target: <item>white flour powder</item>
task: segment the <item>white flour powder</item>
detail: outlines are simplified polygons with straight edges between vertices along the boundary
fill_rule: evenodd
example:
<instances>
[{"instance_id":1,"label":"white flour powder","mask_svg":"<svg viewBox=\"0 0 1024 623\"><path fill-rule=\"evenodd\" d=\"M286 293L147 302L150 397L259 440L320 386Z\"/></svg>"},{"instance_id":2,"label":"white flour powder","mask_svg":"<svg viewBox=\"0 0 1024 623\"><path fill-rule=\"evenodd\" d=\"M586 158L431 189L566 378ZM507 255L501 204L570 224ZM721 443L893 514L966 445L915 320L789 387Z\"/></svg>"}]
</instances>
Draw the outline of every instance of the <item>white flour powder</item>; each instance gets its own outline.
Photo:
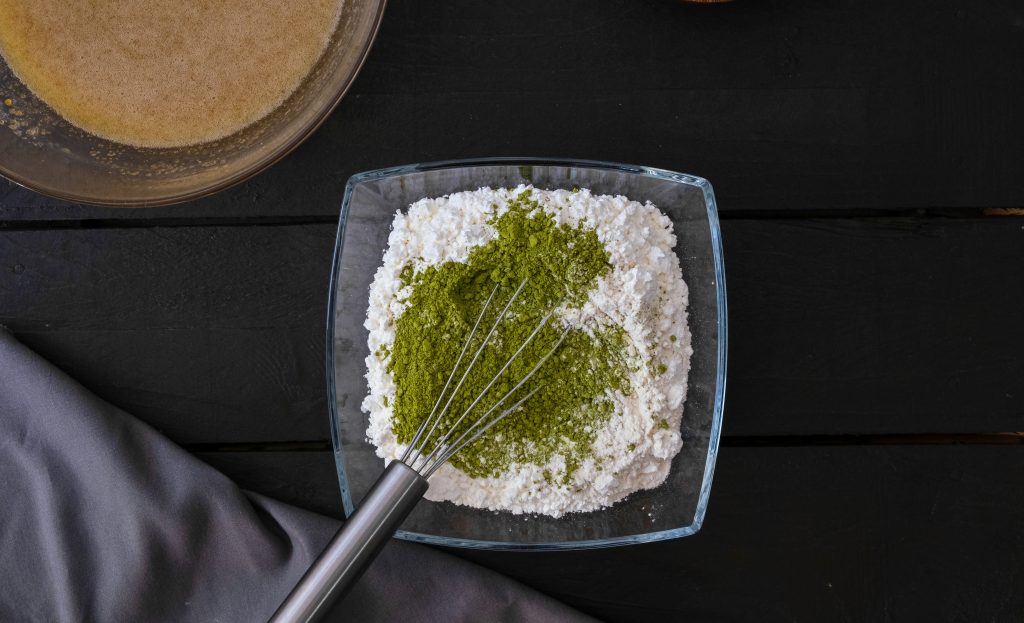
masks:
<instances>
[{"instance_id":1,"label":"white flour powder","mask_svg":"<svg viewBox=\"0 0 1024 623\"><path fill-rule=\"evenodd\" d=\"M657 361L660 365L636 365L630 376L630 393L610 392L615 411L595 437L591 456L582 462L567 484L545 481L544 471L560 473L565 469L564 457L556 456L544 465L514 463L499 477L474 478L447 464L433 475L426 497L481 508L559 516L567 512L590 511L610 505L638 490L656 487L666 479L672 459L681 448L680 425L692 347L686 312L688 292L674 248L676 241L670 220L650 203L644 205L621 196L596 196L587 191L542 191L523 186L514 189L485 189L418 201L395 217L388 247L370 289L367 327L371 354L394 343L396 319L402 314L407 295L399 274L407 264L418 270L428 265L466 261L471 250L498 236L488 221L504 212L508 201L526 189L557 222L592 227L610 255L611 270L600 279L583 308L562 310L562 323L591 331L597 327L618 326L624 330L640 363ZM367 358L369 393L361 406L369 415L368 437L386 462L400 457L405 449L392 432L392 410L396 387L384 361L372 354Z\"/></svg>"}]
</instances>

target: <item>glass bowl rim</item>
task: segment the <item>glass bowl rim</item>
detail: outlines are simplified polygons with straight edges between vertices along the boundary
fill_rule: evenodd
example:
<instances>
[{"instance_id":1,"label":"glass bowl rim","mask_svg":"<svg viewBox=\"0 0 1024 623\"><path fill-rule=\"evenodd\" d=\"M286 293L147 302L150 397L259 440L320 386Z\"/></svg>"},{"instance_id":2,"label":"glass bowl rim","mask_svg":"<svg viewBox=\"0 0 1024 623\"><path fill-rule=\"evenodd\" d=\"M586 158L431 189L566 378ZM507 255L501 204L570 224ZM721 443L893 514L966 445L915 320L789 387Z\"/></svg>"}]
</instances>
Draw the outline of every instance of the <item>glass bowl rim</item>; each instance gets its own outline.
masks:
<instances>
[{"instance_id":1,"label":"glass bowl rim","mask_svg":"<svg viewBox=\"0 0 1024 623\"><path fill-rule=\"evenodd\" d=\"M351 74L334 96L309 123L261 159L221 179L184 191L148 199L134 199L130 198L110 199L99 196L65 191L41 183L37 183L0 162L0 176L17 185L34 192L63 201L106 208L135 208L162 207L205 198L242 183L270 168L300 146L325 122L351 88L362 69L378 35L387 0L377 0L368 37L363 44Z\"/></svg>"},{"instance_id":2,"label":"glass bowl rim","mask_svg":"<svg viewBox=\"0 0 1024 623\"><path fill-rule=\"evenodd\" d=\"M370 170L352 175L346 183L340 211L332 261L326 324L326 366L331 439L345 516L349 518L355 509L348 484L338 422L334 359L334 314L337 295L336 287L349 210L355 187L364 182L420 172L494 165L517 166L540 166L547 165L616 171L667 180L699 188L703 192L712 246L716 287L717 319L716 386L704 473L694 519L690 525L672 529L610 538L540 543L519 543L445 537L402 530L396 531L396 538L433 545L474 549L517 551L558 551L591 549L653 542L693 535L700 530L705 517L716 462L723 419L727 362L727 304L722 242L716 201L710 181L700 177L659 168L595 160L530 157L486 157L417 163Z\"/></svg>"}]
</instances>

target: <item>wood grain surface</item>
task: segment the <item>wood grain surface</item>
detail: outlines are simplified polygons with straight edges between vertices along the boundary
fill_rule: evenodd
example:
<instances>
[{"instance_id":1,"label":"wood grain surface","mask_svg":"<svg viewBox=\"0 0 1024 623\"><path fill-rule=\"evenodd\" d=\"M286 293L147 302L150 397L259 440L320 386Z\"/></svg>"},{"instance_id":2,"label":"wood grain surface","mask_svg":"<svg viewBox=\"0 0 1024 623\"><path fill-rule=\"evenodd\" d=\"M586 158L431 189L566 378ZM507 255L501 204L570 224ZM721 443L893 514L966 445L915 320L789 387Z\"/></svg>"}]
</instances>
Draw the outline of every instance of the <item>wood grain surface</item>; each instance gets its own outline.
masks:
<instances>
[{"instance_id":1,"label":"wood grain surface","mask_svg":"<svg viewBox=\"0 0 1024 623\"><path fill-rule=\"evenodd\" d=\"M724 221L731 340L726 435L980 433L1024 430L1024 328L1019 311L1024 305L1019 269L1024 262L1024 222L1015 218L983 219L735 219ZM328 439L324 360L324 332L334 225L118 228L0 232L0 323L103 397L146 420L180 442L260 442ZM361 322L362 310L352 310L353 322Z\"/></svg>"},{"instance_id":2,"label":"wood grain surface","mask_svg":"<svg viewBox=\"0 0 1024 623\"><path fill-rule=\"evenodd\" d=\"M520 155L578 157L644 164L701 175L714 182L723 211L850 210L1023 207L1024 117L1017 112L1024 95L1023 5L1011 2L944 1L742 1L714 7L690 6L669 0L601 0L427 3L401 0L389 3L377 41L358 80L326 125L292 155L249 183L195 204L142 211L96 211L48 200L8 185L0 185L0 220L311 216L336 215L346 178L357 171L412 162L477 156Z\"/></svg>"}]
</instances>

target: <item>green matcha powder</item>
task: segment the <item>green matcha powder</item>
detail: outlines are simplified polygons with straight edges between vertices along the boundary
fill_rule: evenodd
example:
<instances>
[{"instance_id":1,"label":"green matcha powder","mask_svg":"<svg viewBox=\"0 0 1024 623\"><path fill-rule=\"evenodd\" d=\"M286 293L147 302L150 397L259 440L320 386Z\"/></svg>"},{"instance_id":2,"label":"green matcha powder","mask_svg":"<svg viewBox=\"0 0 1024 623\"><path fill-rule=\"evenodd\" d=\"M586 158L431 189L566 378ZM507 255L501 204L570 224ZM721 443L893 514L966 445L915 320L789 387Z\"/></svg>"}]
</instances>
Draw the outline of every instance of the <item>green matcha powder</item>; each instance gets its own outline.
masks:
<instances>
[{"instance_id":1,"label":"green matcha powder","mask_svg":"<svg viewBox=\"0 0 1024 623\"><path fill-rule=\"evenodd\" d=\"M499 288L452 382L453 387L516 288L526 279L527 283L491 338L438 427L448 431L548 313L562 305L578 307L585 303L598 278L610 271L609 256L592 227L560 225L525 191L511 200L505 213L490 220L499 237L472 250L466 263L450 262L416 272L408 265L401 277L411 290L405 310L398 319L393 347L378 352L397 384L392 423L399 442L409 444L418 428L431 412L487 298L498 283ZM564 457L565 469L560 473L544 472L545 482L567 484L582 461L592 455L591 447L599 429L615 413L607 391L629 392L626 334L620 327L595 330L592 336L577 328L569 331L562 344L529 381L498 408L491 418L539 386L539 391L475 443L459 452L450 462L471 477L499 476L513 463L547 464L556 454ZM557 342L565 328L556 314L517 358L451 436L452 440L517 384Z\"/></svg>"}]
</instances>

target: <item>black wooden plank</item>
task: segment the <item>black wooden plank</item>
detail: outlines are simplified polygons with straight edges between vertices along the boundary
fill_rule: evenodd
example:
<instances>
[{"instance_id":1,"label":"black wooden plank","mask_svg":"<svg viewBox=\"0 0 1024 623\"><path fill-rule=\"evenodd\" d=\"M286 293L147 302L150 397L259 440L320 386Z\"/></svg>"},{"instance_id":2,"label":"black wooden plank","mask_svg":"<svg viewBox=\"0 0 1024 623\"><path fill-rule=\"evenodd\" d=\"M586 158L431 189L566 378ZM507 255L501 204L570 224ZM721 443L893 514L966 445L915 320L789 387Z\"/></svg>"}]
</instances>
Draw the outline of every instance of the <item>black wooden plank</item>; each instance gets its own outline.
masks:
<instances>
[{"instance_id":1,"label":"black wooden plank","mask_svg":"<svg viewBox=\"0 0 1024 623\"><path fill-rule=\"evenodd\" d=\"M105 398L149 422L180 442L321 439L328 437L324 360L326 300L334 235L334 226L286 227L190 228L5 232L0 235L0 323L9 326L20 339Z\"/></svg>"},{"instance_id":2,"label":"black wooden plank","mask_svg":"<svg viewBox=\"0 0 1024 623\"><path fill-rule=\"evenodd\" d=\"M1024 296L1018 270L1024 260L1024 221L1011 218L972 220L728 220L724 225L730 312L730 360L725 434L734 435L977 433L1024 430L1024 325L1018 319ZM0 232L0 323L104 397L152 423L180 442L247 442L327 439L323 342L333 225L122 229Z\"/></svg>"},{"instance_id":3,"label":"black wooden plank","mask_svg":"<svg viewBox=\"0 0 1024 623\"><path fill-rule=\"evenodd\" d=\"M1024 285L1019 272L1024 262L1024 220L916 220L830 221L789 220L780 222L732 221L723 224L730 320L729 379L725 431L737 434L789 434L866 432L907 433L1024 431L1024 324L1019 321L1024 304Z\"/></svg>"},{"instance_id":4,"label":"black wooden plank","mask_svg":"<svg viewBox=\"0 0 1024 623\"><path fill-rule=\"evenodd\" d=\"M500 571L608 621L896 621L919 620L966 621L1018 621L1024 614L1024 537L1018 527L1024 522L1024 448L980 446L891 446L830 448L726 448L720 456L703 531L692 537L640 546L563 553L452 552ZM336 510L337 487L329 451L314 460L305 453L253 453L220 458L203 455L244 486L312 508Z\"/></svg>"},{"instance_id":5,"label":"black wooden plank","mask_svg":"<svg viewBox=\"0 0 1024 623\"><path fill-rule=\"evenodd\" d=\"M1024 97L1024 40L1018 34L1024 15L1019 5L953 0L937 4L926 0L817 3L809 1L738 2L721 7L695 7L665 0L486 3L467 1L437 4L397 0L389 3L378 41L353 89L326 125L298 151L253 181L208 200L177 207L140 211L112 211L70 206L0 184L0 220L162 218L336 214L345 178L359 170L425 160L520 154L590 158L647 164L704 175L715 184L723 211L1024 206L1024 188L1017 182L1024 167L1024 118L1015 111Z\"/></svg>"}]
</instances>

